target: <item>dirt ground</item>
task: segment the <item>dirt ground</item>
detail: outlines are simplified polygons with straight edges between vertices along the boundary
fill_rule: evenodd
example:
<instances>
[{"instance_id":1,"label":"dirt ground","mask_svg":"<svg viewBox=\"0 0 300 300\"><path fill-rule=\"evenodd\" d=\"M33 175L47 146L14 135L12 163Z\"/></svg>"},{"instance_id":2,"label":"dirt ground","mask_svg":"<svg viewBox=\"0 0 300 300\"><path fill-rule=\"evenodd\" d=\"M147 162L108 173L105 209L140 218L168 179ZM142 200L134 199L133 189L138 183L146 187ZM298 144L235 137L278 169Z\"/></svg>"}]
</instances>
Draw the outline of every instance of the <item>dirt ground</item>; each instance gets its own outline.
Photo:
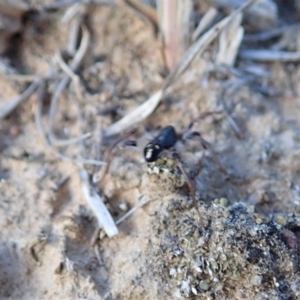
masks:
<instances>
[{"instance_id":1,"label":"dirt ground","mask_svg":"<svg viewBox=\"0 0 300 300\"><path fill-rule=\"evenodd\" d=\"M82 193L79 171L83 166L57 158L43 140L35 121L37 92L0 123L0 299L173 299L186 298L211 299L300 299L300 104L300 69L298 63L283 63L255 64L264 70L260 75L240 76L214 69L209 61L198 58L188 69L193 79L188 83L179 83L172 93L168 95L154 113L141 124L132 138L138 141L138 149L120 146L115 149L110 171L101 186L96 186L115 220L143 199L152 200L119 225L119 234L112 238L102 237L93 248L91 243L97 222ZM160 45L149 26L127 10L98 6L93 6L86 14L86 23L91 33L91 44L79 73L82 83L81 87L84 98L77 102L67 92L61 98L54 128L56 136L62 139L80 136L81 131L98 133L144 101L163 85ZM197 141L178 142L177 149L187 170L191 173L204 154L201 172L195 177L196 195L201 215L200 222L187 185L178 187L176 181L181 175L171 165L158 174L151 174L143 158L143 148L148 138L156 134L161 126L173 125L178 132L184 132L192 120L205 111L224 111L196 122L193 128L212 144L227 173L222 173L209 151L204 151ZM68 27L60 23L63 12L59 11L45 15L33 14L27 19L20 35L14 38L14 51L2 59L20 73L45 75L54 64L53 57L56 51L65 49L68 36ZM27 84L0 78L1 101L7 101L23 91ZM106 139L97 149L94 137L86 141L86 157L106 158L107 150L116 138ZM83 153L79 143L56 148L70 156L79 156ZM224 104L240 129L242 139L234 131L224 110ZM42 121L48 122L49 100L45 97ZM237 65L242 69L253 64L238 59ZM91 176L98 172L100 167L85 167ZM78 106L85 122L79 121ZM49 94L54 86L49 85Z\"/></svg>"}]
</instances>

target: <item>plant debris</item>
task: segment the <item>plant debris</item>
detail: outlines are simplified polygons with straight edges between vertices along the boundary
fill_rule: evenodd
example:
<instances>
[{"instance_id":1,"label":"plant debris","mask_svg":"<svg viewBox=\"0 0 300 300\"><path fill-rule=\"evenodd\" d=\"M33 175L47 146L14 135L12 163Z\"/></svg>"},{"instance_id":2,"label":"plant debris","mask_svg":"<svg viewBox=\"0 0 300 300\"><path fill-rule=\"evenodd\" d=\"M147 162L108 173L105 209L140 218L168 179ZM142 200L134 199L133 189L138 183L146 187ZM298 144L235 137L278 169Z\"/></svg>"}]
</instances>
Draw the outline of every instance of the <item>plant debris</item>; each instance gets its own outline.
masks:
<instances>
[{"instance_id":1,"label":"plant debris","mask_svg":"<svg viewBox=\"0 0 300 300\"><path fill-rule=\"evenodd\" d=\"M0 92L0 265L1 299L180 299L299 299L300 281L300 187L299 50L299 28L296 2L264 1L189 1L185 11L179 9L186 1L164 1L160 7L155 1L63 0L2 1L0 5Z\"/></svg>"}]
</instances>

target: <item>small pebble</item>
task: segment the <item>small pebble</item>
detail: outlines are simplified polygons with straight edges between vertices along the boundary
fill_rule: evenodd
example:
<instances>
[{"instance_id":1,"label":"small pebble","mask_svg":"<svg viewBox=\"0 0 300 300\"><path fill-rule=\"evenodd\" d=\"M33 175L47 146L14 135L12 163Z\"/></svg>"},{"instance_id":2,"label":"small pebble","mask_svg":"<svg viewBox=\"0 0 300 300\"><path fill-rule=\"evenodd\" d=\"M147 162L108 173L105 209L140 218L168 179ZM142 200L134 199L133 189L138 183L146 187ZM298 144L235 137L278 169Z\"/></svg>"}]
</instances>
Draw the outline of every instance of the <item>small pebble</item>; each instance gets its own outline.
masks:
<instances>
[{"instance_id":1,"label":"small pebble","mask_svg":"<svg viewBox=\"0 0 300 300\"><path fill-rule=\"evenodd\" d=\"M210 286L209 285L207 282L208 281L202 280L199 285L202 290L207 291L208 290Z\"/></svg>"},{"instance_id":2,"label":"small pebble","mask_svg":"<svg viewBox=\"0 0 300 300\"><path fill-rule=\"evenodd\" d=\"M276 222L279 224L283 226L285 226L287 222L286 223L286 219L282 216L280 216L280 215L276 217Z\"/></svg>"}]
</instances>

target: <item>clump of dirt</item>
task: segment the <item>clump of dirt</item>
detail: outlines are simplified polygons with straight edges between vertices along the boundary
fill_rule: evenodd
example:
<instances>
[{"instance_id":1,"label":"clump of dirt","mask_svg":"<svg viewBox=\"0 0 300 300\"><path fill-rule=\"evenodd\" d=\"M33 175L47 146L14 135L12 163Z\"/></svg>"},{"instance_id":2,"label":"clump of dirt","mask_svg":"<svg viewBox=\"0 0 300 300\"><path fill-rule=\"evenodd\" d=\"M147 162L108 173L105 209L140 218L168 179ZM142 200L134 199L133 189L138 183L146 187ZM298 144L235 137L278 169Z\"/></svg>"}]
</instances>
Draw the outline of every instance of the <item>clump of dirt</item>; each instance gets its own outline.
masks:
<instances>
[{"instance_id":1,"label":"clump of dirt","mask_svg":"<svg viewBox=\"0 0 300 300\"><path fill-rule=\"evenodd\" d=\"M164 209L165 213L156 214L160 222L154 222L153 227L156 232L156 238L151 238L148 262L156 281L160 286L160 290L174 298L189 298L197 295L205 298L212 297L218 299L264 299L266 294L271 299L298 299L300 282L298 261L299 257L299 242L294 243L297 239L299 224L294 227L294 233L274 221L267 222L263 221L264 217L254 213L252 206L248 207L243 203L236 203L231 206L223 206L227 202L223 199L213 201L210 207L201 206L201 215L207 225L204 230L193 213L186 211L186 199L179 196L174 197ZM287 228L299 217L291 216L286 222Z\"/></svg>"}]
</instances>

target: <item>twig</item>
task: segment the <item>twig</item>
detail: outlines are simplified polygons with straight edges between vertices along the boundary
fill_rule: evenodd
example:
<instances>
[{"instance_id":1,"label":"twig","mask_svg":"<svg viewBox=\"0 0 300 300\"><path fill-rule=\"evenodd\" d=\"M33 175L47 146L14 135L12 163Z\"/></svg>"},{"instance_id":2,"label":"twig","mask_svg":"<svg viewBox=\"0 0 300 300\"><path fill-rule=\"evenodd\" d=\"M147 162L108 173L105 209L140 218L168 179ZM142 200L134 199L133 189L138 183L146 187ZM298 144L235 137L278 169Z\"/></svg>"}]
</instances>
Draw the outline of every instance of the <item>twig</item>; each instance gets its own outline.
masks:
<instances>
[{"instance_id":1,"label":"twig","mask_svg":"<svg viewBox=\"0 0 300 300\"><path fill-rule=\"evenodd\" d=\"M79 174L81 179L82 185L82 190L85 198L89 205L93 211L97 219L99 226L99 227L103 227L104 230L108 236L108 237L112 237L118 234L118 229L113 219L101 198L90 185L88 179L88 175L86 171L84 170L80 170Z\"/></svg>"},{"instance_id":2,"label":"twig","mask_svg":"<svg viewBox=\"0 0 300 300\"><path fill-rule=\"evenodd\" d=\"M99 248L96 245L97 241L98 241L101 230L101 229L102 228L99 227L95 228L95 229L92 235L90 244L92 248L93 247L94 248L95 246L95 250ZM98 257L98 253L96 253L96 255L99 261L101 260Z\"/></svg>"},{"instance_id":3,"label":"twig","mask_svg":"<svg viewBox=\"0 0 300 300\"><path fill-rule=\"evenodd\" d=\"M86 164L91 165L96 165L101 166L106 165L106 162L95 160L90 159L72 158L60 153L60 152L56 151L51 144L47 136L45 129L43 125L41 116L42 114L42 104L43 98L41 94L44 93L44 89L45 90L43 86L40 86L40 94L38 97L38 101L36 107L35 116L35 120L39 131L47 147L51 150L54 155L61 159L66 160L82 165Z\"/></svg>"},{"instance_id":4,"label":"twig","mask_svg":"<svg viewBox=\"0 0 300 300\"><path fill-rule=\"evenodd\" d=\"M237 124L225 107L224 106L225 115L226 117L228 122L232 128L236 135L239 139L243 140L245 137L241 130L238 126Z\"/></svg>"},{"instance_id":5,"label":"twig","mask_svg":"<svg viewBox=\"0 0 300 300\"><path fill-rule=\"evenodd\" d=\"M0 120L4 118L9 115L12 111L16 109L16 107L29 98L31 95L38 87L42 82L44 79L39 78L29 85L27 89L22 93L13 99L8 102L9 103L4 103L0 109Z\"/></svg>"},{"instance_id":6,"label":"twig","mask_svg":"<svg viewBox=\"0 0 300 300\"><path fill-rule=\"evenodd\" d=\"M51 147L51 151L59 158L65 160L70 161L77 164L82 165L90 165L105 166L106 164L106 162L90 159L77 158L73 158L60 153L56 151Z\"/></svg>"},{"instance_id":7,"label":"twig","mask_svg":"<svg viewBox=\"0 0 300 300\"><path fill-rule=\"evenodd\" d=\"M234 65L239 48L244 34L244 30L241 25L242 17L242 13L239 13L233 18L221 32L219 36L219 48L215 60L215 64L224 64L232 66Z\"/></svg>"},{"instance_id":8,"label":"twig","mask_svg":"<svg viewBox=\"0 0 300 300\"><path fill-rule=\"evenodd\" d=\"M64 140L55 140L55 144L54 146L58 147L62 147L74 144L79 143L84 140L89 138L93 135L92 134L91 132L88 132L79 137L71 138Z\"/></svg>"},{"instance_id":9,"label":"twig","mask_svg":"<svg viewBox=\"0 0 300 300\"><path fill-rule=\"evenodd\" d=\"M68 8L65 12L60 22L61 24L65 24L69 23L73 20L76 21L74 20L80 21L80 18L74 18L81 15L84 8L85 7L84 4L80 3L75 3L75 4L69 7ZM74 42L76 39L77 41L78 34L77 32L72 29L74 29L72 25L71 26L70 31L71 35L69 36L69 42ZM77 21L78 25L80 25L79 22L78 23ZM74 36L72 36L73 32L74 34ZM79 29L80 27L80 26L77 28ZM74 51L75 53L75 48Z\"/></svg>"},{"instance_id":10,"label":"twig","mask_svg":"<svg viewBox=\"0 0 300 300\"><path fill-rule=\"evenodd\" d=\"M138 203L138 204L131 209L124 215L119 219L116 222L117 226L118 225L130 216L138 209L150 202L158 199L156 198L151 198L153 199L144 200L143 202L143 200Z\"/></svg>"},{"instance_id":11,"label":"twig","mask_svg":"<svg viewBox=\"0 0 300 300\"><path fill-rule=\"evenodd\" d=\"M86 130L84 120L84 113L81 107L80 106L79 100L75 92L75 96L73 91L69 89L68 92L69 97L70 99L74 99L76 101L73 101L73 102L76 107L78 116L79 125L82 135L84 135ZM82 139L80 143L81 151L81 156L83 157L87 157L85 141L85 139ZM100 161L100 156L97 156L93 158ZM92 139L95 134L95 132L91 132L91 135Z\"/></svg>"},{"instance_id":12,"label":"twig","mask_svg":"<svg viewBox=\"0 0 300 300\"><path fill-rule=\"evenodd\" d=\"M6 74L0 73L0 77L7 80L12 81L27 82L31 82L35 81L39 79L39 76L35 75L16 74Z\"/></svg>"},{"instance_id":13,"label":"twig","mask_svg":"<svg viewBox=\"0 0 300 300\"><path fill-rule=\"evenodd\" d=\"M90 40L90 34L86 26L82 25L82 37L80 45L70 65L70 69L75 72L77 70L81 63L87 51Z\"/></svg>"},{"instance_id":14,"label":"twig","mask_svg":"<svg viewBox=\"0 0 300 300\"><path fill-rule=\"evenodd\" d=\"M111 136L116 135L125 130L126 130L132 126L139 123L149 116L155 109L159 103L161 99L163 93L161 89L153 95L145 102L134 110L129 113L120 120L108 127L105 131L105 136L107 137Z\"/></svg>"},{"instance_id":15,"label":"twig","mask_svg":"<svg viewBox=\"0 0 300 300\"><path fill-rule=\"evenodd\" d=\"M246 73L242 76L244 77L246 76L245 80L246 79L247 81L247 77L248 77L250 81L251 79L250 75L251 77L253 75L257 77L262 77L269 78L271 77L271 73L269 69L268 71L268 68L263 66L263 65L254 64L252 65L246 65L241 68L243 73Z\"/></svg>"},{"instance_id":16,"label":"twig","mask_svg":"<svg viewBox=\"0 0 300 300\"><path fill-rule=\"evenodd\" d=\"M115 0L116 3L120 6L126 7L147 20L153 25L156 27L158 26L157 14L156 10L152 7L138 0Z\"/></svg>"},{"instance_id":17,"label":"twig","mask_svg":"<svg viewBox=\"0 0 300 300\"><path fill-rule=\"evenodd\" d=\"M180 60L183 54L190 45L190 40L191 18L193 7L193 1L189 0L179 0L175 1L171 0L156 0L157 7L159 26L163 41L163 51L162 55L165 60L165 67L167 67L169 71L172 71L176 66Z\"/></svg>"},{"instance_id":18,"label":"twig","mask_svg":"<svg viewBox=\"0 0 300 300\"><path fill-rule=\"evenodd\" d=\"M218 11L213 7L210 7L209 9L202 18L199 23L197 27L193 33L192 37L192 41L195 42L198 38L211 24L217 15Z\"/></svg>"},{"instance_id":19,"label":"twig","mask_svg":"<svg viewBox=\"0 0 300 300\"><path fill-rule=\"evenodd\" d=\"M82 99L82 94L80 88L80 77L76 74L74 72L65 62L62 58L60 52L57 52L55 56L55 58L57 61L61 69L70 77L73 82L77 99L80 100Z\"/></svg>"},{"instance_id":20,"label":"twig","mask_svg":"<svg viewBox=\"0 0 300 300\"><path fill-rule=\"evenodd\" d=\"M75 55L78 43L78 39L81 25L82 21L82 18L80 17L76 18L75 18L71 21L69 35L69 40L67 46L67 53L72 57Z\"/></svg>"},{"instance_id":21,"label":"twig","mask_svg":"<svg viewBox=\"0 0 300 300\"><path fill-rule=\"evenodd\" d=\"M244 41L249 42L253 42L266 41L268 40L279 36L286 32L288 30L300 27L300 24L299 23L295 24L281 27L279 28L273 29L269 31L263 32L256 34L251 35L247 35L244 37Z\"/></svg>"},{"instance_id":22,"label":"twig","mask_svg":"<svg viewBox=\"0 0 300 300\"><path fill-rule=\"evenodd\" d=\"M239 56L243 59L248 59L258 61L272 62L276 61L289 62L287 61L294 62L300 61L300 52L288 52L284 51L268 50L254 50L250 49L248 50L244 50L240 51Z\"/></svg>"},{"instance_id":23,"label":"twig","mask_svg":"<svg viewBox=\"0 0 300 300\"><path fill-rule=\"evenodd\" d=\"M70 177L70 175L66 175L63 177L57 182L55 188L53 189L57 192L69 181Z\"/></svg>"},{"instance_id":24,"label":"twig","mask_svg":"<svg viewBox=\"0 0 300 300\"><path fill-rule=\"evenodd\" d=\"M211 28L199 39L186 51L181 60L174 70L166 79L163 87L163 91L180 75L185 71L195 58L195 57L200 55L206 50L208 45L214 40L222 29L232 20L239 14L257 2L259 0L249 0L243 5L228 16L216 24Z\"/></svg>"},{"instance_id":25,"label":"twig","mask_svg":"<svg viewBox=\"0 0 300 300\"><path fill-rule=\"evenodd\" d=\"M104 5L111 6L115 6L115 4L113 0L66 0L64 1L60 1L54 2L56 3L41 5L43 4L35 4L31 6L31 9L41 11L54 10L71 6L78 3L87 4Z\"/></svg>"},{"instance_id":26,"label":"twig","mask_svg":"<svg viewBox=\"0 0 300 300\"><path fill-rule=\"evenodd\" d=\"M49 140L50 138L52 144L55 144L56 140L53 133L53 126L55 121L55 117L57 110L59 100L62 92L70 82L70 77L67 75L63 77L63 78L58 84L54 93L52 97L51 102L49 114ZM78 68L87 50L90 39L90 35L86 27L82 26L83 32L83 34L81 42L79 48L74 57L70 65L70 69L75 72L77 68Z\"/></svg>"},{"instance_id":27,"label":"twig","mask_svg":"<svg viewBox=\"0 0 300 300\"><path fill-rule=\"evenodd\" d=\"M94 142L95 140L94 151L95 155L94 157L98 160L100 160L102 157L102 149L103 135L102 124L101 120L99 121L98 121L94 131L93 138ZM93 174L95 174L99 172L100 168L98 166L96 169L96 166L93 170ZM96 179L96 175L94 175L93 178L93 183L94 183L99 181L94 179ZM83 144L82 151L85 152L85 149Z\"/></svg>"}]
</instances>

